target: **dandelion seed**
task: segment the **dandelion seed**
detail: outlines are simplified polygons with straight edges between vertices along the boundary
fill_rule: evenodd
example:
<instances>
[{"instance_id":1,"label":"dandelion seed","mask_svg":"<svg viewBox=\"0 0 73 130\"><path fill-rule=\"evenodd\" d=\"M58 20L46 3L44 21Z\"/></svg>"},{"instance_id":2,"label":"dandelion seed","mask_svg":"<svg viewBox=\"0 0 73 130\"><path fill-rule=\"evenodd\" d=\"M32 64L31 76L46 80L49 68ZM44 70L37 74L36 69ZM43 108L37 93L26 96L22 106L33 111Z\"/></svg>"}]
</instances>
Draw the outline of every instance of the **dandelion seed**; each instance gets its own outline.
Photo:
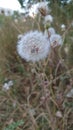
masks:
<instances>
[{"instance_id":1,"label":"dandelion seed","mask_svg":"<svg viewBox=\"0 0 73 130\"><path fill-rule=\"evenodd\" d=\"M50 39L50 43L52 47L54 47L59 46L63 44L62 37L58 34L53 34L55 35L51 35Z\"/></svg>"},{"instance_id":2,"label":"dandelion seed","mask_svg":"<svg viewBox=\"0 0 73 130\"><path fill-rule=\"evenodd\" d=\"M46 58L49 52L50 48L50 44L48 40L44 34L42 32L34 31L35 32L31 31L26 34L22 36L24 37L20 38L22 39L18 41L17 48L18 53L21 57L27 61L30 61L35 62L40 60Z\"/></svg>"}]
</instances>

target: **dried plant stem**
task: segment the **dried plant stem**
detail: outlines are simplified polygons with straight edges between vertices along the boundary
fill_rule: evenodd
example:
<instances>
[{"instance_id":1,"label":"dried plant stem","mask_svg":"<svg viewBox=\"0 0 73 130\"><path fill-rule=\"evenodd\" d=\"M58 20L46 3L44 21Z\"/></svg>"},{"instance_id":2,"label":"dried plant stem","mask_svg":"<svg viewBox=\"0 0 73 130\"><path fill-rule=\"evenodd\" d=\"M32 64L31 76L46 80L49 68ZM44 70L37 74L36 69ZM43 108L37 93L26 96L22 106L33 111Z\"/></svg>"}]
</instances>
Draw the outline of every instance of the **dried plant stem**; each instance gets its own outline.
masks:
<instances>
[{"instance_id":1,"label":"dried plant stem","mask_svg":"<svg viewBox=\"0 0 73 130\"><path fill-rule=\"evenodd\" d=\"M17 27L15 23L12 23L12 25L17 31L18 32L21 34L22 34L22 31L18 28L20 27Z\"/></svg>"},{"instance_id":2,"label":"dried plant stem","mask_svg":"<svg viewBox=\"0 0 73 130\"><path fill-rule=\"evenodd\" d=\"M33 124L34 128L34 130L37 130L38 128L37 122L36 121L31 111L31 106L29 100L31 95L29 95L29 97L27 99L27 103L28 109L27 113L29 113L29 115Z\"/></svg>"},{"instance_id":3,"label":"dried plant stem","mask_svg":"<svg viewBox=\"0 0 73 130\"><path fill-rule=\"evenodd\" d=\"M47 84L50 85L54 82L61 78L64 74L68 74L73 71L73 68L65 72L51 81Z\"/></svg>"},{"instance_id":4,"label":"dried plant stem","mask_svg":"<svg viewBox=\"0 0 73 130\"><path fill-rule=\"evenodd\" d=\"M46 102L46 107L50 121L50 124L49 124L52 130L55 130L55 127L52 115L49 107L47 101Z\"/></svg>"},{"instance_id":5,"label":"dried plant stem","mask_svg":"<svg viewBox=\"0 0 73 130\"><path fill-rule=\"evenodd\" d=\"M34 127L34 130L37 130L38 128L37 122L36 121L31 111L29 109L29 114Z\"/></svg>"}]
</instances>

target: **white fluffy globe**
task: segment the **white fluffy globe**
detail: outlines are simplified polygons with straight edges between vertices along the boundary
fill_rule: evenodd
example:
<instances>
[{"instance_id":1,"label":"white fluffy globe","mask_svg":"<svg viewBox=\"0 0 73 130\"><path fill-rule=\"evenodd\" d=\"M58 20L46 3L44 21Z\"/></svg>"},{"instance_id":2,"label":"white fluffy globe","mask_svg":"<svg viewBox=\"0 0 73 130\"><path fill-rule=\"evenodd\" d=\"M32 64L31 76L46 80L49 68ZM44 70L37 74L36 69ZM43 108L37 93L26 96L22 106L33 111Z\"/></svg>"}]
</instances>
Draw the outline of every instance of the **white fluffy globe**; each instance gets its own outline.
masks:
<instances>
[{"instance_id":1,"label":"white fluffy globe","mask_svg":"<svg viewBox=\"0 0 73 130\"><path fill-rule=\"evenodd\" d=\"M50 43L52 47L61 46L63 43L62 37L58 34L54 34L52 35L51 35L50 39Z\"/></svg>"},{"instance_id":2,"label":"white fluffy globe","mask_svg":"<svg viewBox=\"0 0 73 130\"><path fill-rule=\"evenodd\" d=\"M49 41L43 33L38 31L31 31L29 32L22 36L22 37L19 41L18 39L17 47L17 51L18 53L21 57L22 58L26 60L26 61L30 61L35 62L43 59L46 58L50 51L50 45Z\"/></svg>"}]
</instances>

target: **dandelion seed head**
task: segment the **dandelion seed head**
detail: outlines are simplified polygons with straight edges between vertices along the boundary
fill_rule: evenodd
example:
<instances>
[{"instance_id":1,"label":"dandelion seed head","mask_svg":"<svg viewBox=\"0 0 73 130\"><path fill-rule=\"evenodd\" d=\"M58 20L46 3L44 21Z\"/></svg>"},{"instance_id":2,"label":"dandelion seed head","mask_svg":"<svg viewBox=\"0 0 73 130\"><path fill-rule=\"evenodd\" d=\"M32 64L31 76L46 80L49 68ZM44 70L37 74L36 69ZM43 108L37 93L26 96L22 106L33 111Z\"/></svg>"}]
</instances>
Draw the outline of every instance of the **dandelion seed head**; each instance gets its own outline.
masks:
<instances>
[{"instance_id":1,"label":"dandelion seed head","mask_svg":"<svg viewBox=\"0 0 73 130\"><path fill-rule=\"evenodd\" d=\"M44 18L44 24L48 23L52 23L53 21L53 17L50 15L46 15Z\"/></svg>"},{"instance_id":2,"label":"dandelion seed head","mask_svg":"<svg viewBox=\"0 0 73 130\"><path fill-rule=\"evenodd\" d=\"M49 3L47 2L38 2L37 4L33 4L29 10L29 16L33 18L34 18L38 15L37 14L41 13L39 14L43 14L42 11L46 14L48 13L46 12L50 12L50 10L47 5Z\"/></svg>"},{"instance_id":3,"label":"dandelion seed head","mask_svg":"<svg viewBox=\"0 0 73 130\"><path fill-rule=\"evenodd\" d=\"M45 29L44 34L47 38L50 38L50 36L56 33L54 28L50 27L51 28Z\"/></svg>"},{"instance_id":4,"label":"dandelion seed head","mask_svg":"<svg viewBox=\"0 0 73 130\"><path fill-rule=\"evenodd\" d=\"M55 29L51 27L48 29L48 33L49 37L54 34L55 34Z\"/></svg>"},{"instance_id":5,"label":"dandelion seed head","mask_svg":"<svg viewBox=\"0 0 73 130\"><path fill-rule=\"evenodd\" d=\"M58 34L55 34L51 35L50 39L50 43L52 47L54 47L59 46L63 44L62 37Z\"/></svg>"},{"instance_id":6,"label":"dandelion seed head","mask_svg":"<svg viewBox=\"0 0 73 130\"><path fill-rule=\"evenodd\" d=\"M19 42L18 40L17 49L18 53L21 57L27 61L30 61L35 62L40 60L46 58L49 52L50 48L50 44L48 40L44 35L42 32L34 31L35 32L31 31L26 34L24 35L23 36Z\"/></svg>"},{"instance_id":7,"label":"dandelion seed head","mask_svg":"<svg viewBox=\"0 0 73 130\"><path fill-rule=\"evenodd\" d=\"M42 15L41 10L42 8L43 12L45 12L45 16L48 12L52 11L48 8L48 2L39 2L38 5L38 9Z\"/></svg>"}]
</instances>

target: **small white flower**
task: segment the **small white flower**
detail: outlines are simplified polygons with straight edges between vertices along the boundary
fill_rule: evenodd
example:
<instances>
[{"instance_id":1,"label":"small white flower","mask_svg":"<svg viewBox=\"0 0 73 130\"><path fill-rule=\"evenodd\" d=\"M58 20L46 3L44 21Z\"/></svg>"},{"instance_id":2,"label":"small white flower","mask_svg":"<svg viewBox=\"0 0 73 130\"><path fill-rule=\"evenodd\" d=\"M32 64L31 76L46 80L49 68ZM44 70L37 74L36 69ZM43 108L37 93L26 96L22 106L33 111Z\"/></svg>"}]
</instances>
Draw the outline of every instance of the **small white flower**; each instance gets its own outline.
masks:
<instances>
[{"instance_id":1,"label":"small white flower","mask_svg":"<svg viewBox=\"0 0 73 130\"><path fill-rule=\"evenodd\" d=\"M61 118L64 116L62 114L61 111L57 111L56 113L56 117Z\"/></svg>"},{"instance_id":2,"label":"small white flower","mask_svg":"<svg viewBox=\"0 0 73 130\"><path fill-rule=\"evenodd\" d=\"M72 89L67 93L66 97L71 98L73 98L73 89Z\"/></svg>"},{"instance_id":3,"label":"small white flower","mask_svg":"<svg viewBox=\"0 0 73 130\"><path fill-rule=\"evenodd\" d=\"M50 45L49 41L46 37L42 32L34 31L35 32L31 31L26 34L22 36L24 37L20 38L22 39L18 41L17 48L18 54L24 59L28 61L30 61L35 62L40 60L46 57L47 57L48 54L50 49Z\"/></svg>"},{"instance_id":4,"label":"small white flower","mask_svg":"<svg viewBox=\"0 0 73 130\"><path fill-rule=\"evenodd\" d=\"M50 27L48 30L48 33L49 37L52 35L56 33L54 28Z\"/></svg>"},{"instance_id":5,"label":"small white flower","mask_svg":"<svg viewBox=\"0 0 73 130\"><path fill-rule=\"evenodd\" d=\"M8 83L4 83L3 88L2 89L6 91L7 90L9 90L9 86Z\"/></svg>"},{"instance_id":6,"label":"small white flower","mask_svg":"<svg viewBox=\"0 0 73 130\"><path fill-rule=\"evenodd\" d=\"M44 18L44 24L48 23L52 23L53 21L53 17L50 15L46 15Z\"/></svg>"},{"instance_id":7,"label":"small white flower","mask_svg":"<svg viewBox=\"0 0 73 130\"><path fill-rule=\"evenodd\" d=\"M8 83L9 86L13 86L13 81L11 79Z\"/></svg>"},{"instance_id":8,"label":"small white flower","mask_svg":"<svg viewBox=\"0 0 73 130\"><path fill-rule=\"evenodd\" d=\"M66 27L65 24L62 24L61 26L61 30L64 31L65 31Z\"/></svg>"},{"instance_id":9,"label":"small white flower","mask_svg":"<svg viewBox=\"0 0 73 130\"><path fill-rule=\"evenodd\" d=\"M53 34L55 35L51 35L50 39L50 43L52 47L54 47L62 45L63 43L62 37L58 34Z\"/></svg>"},{"instance_id":10,"label":"small white flower","mask_svg":"<svg viewBox=\"0 0 73 130\"><path fill-rule=\"evenodd\" d=\"M4 84L2 89L6 91L7 90L9 90L12 85L13 87L13 81L11 79L9 82L5 83Z\"/></svg>"}]
</instances>

